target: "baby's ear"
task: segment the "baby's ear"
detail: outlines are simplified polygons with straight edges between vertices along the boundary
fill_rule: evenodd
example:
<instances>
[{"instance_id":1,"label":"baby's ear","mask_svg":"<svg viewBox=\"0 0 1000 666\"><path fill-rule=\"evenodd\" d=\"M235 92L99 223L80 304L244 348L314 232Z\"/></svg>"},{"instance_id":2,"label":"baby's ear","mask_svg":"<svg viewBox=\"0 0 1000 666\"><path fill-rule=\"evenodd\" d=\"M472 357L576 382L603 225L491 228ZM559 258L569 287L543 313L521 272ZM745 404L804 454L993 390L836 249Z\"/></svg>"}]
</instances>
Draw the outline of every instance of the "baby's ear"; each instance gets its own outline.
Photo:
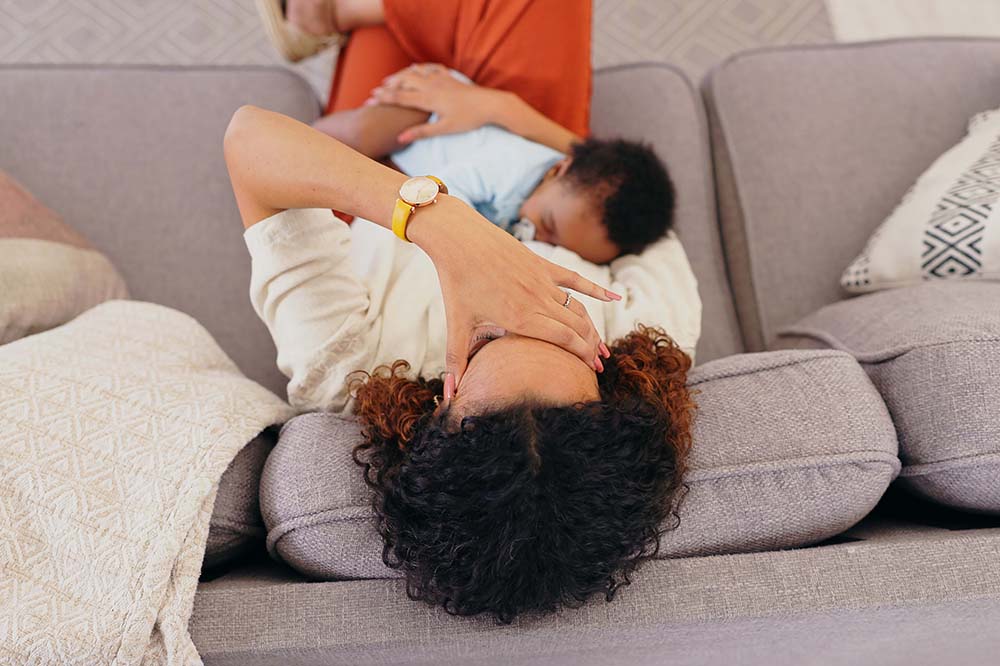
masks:
<instances>
[{"instance_id":1,"label":"baby's ear","mask_svg":"<svg viewBox=\"0 0 1000 666\"><path fill-rule=\"evenodd\" d=\"M560 177L564 175L569 168L572 162L572 156L566 156L556 164L557 169L556 172L556 177Z\"/></svg>"}]
</instances>

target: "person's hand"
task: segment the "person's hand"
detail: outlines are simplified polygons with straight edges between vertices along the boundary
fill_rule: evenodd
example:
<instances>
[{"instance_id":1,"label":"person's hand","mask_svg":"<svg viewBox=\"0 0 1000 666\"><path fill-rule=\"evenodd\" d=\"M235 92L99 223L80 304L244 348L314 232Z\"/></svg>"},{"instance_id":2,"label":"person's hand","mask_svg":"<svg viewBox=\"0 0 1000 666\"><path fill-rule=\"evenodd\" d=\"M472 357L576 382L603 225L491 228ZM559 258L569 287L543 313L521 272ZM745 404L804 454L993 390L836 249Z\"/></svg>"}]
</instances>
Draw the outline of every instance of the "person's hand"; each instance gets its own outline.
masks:
<instances>
[{"instance_id":1,"label":"person's hand","mask_svg":"<svg viewBox=\"0 0 1000 666\"><path fill-rule=\"evenodd\" d=\"M600 356L607 358L610 354L582 304L576 299L571 299L568 308L564 305L568 288L604 301L621 300L620 296L536 254L460 200L440 194L436 203L417 211L407 227L407 237L428 253L436 268L445 305L447 324L446 366L445 399L451 399L459 386L467 365L470 344L477 331L490 330L495 334L508 331L550 342L574 354L598 372L604 371Z\"/></svg>"},{"instance_id":2,"label":"person's hand","mask_svg":"<svg viewBox=\"0 0 1000 666\"><path fill-rule=\"evenodd\" d=\"M430 63L412 65L384 79L381 85L373 90L365 104L391 104L418 109L439 115L436 122L416 125L403 131L397 138L400 143L407 143L420 138L472 130L490 122L489 111L496 101L496 96L505 94L499 91L463 82L453 77L443 65Z\"/></svg>"}]
</instances>

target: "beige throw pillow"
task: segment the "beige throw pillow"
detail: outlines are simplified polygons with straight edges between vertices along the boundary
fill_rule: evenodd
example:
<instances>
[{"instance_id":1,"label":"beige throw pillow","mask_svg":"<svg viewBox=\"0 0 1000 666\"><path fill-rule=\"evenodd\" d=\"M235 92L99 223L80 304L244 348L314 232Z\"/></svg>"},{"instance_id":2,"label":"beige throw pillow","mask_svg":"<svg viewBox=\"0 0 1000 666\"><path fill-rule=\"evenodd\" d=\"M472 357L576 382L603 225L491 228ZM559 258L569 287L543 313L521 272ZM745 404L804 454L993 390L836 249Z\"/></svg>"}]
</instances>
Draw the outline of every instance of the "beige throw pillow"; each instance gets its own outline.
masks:
<instances>
[{"instance_id":1,"label":"beige throw pillow","mask_svg":"<svg viewBox=\"0 0 1000 666\"><path fill-rule=\"evenodd\" d=\"M130 298L122 277L108 259L98 251L80 234L64 223L58 215L35 199L25 188L7 174L0 170L0 295L0 345L63 324L90 308L106 300Z\"/></svg>"}]
</instances>

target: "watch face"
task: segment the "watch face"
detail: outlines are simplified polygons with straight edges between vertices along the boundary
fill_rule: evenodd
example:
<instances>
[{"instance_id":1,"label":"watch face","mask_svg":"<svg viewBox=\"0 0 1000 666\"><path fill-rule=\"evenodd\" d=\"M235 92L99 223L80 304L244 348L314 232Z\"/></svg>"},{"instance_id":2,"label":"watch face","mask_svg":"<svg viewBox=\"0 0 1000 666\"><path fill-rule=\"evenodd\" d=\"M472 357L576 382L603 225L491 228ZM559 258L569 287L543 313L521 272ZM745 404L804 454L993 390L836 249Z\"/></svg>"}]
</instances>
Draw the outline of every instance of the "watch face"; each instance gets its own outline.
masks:
<instances>
[{"instance_id":1,"label":"watch face","mask_svg":"<svg viewBox=\"0 0 1000 666\"><path fill-rule=\"evenodd\" d=\"M429 203L439 194L439 188L437 183L431 179L424 176L417 176L409 179L403 183L399 190L400 198L406 202L414 206Z\"/></svg>"}]
</instances>

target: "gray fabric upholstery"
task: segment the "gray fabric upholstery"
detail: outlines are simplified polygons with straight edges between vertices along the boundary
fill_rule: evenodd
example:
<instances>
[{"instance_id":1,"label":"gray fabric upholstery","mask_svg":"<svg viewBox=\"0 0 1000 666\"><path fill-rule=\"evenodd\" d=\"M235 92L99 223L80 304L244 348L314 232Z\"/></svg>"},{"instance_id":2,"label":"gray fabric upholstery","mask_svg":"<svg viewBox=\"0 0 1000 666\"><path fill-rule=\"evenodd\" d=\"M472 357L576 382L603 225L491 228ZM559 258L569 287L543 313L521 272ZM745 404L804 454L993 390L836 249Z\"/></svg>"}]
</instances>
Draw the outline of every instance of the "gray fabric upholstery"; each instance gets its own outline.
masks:
<instances>
[{"instance_id":1,"label":"gray fabric upholstery","mask_svg":"<svg viewBox=\"0 0 1000 666\"><path fill-rule=\"evenodd\" d=\"M797 323L779 330L777 343L788 348L821 345L850 352L861 363L884 398L895 423L903 466L899 481L925 497L956 508L1000 514L1000 395L1000 284L993 282L929 282L916 286L883 291L828 305Z\"/></svg>"},{"instance_id":2,"label":"gray fabric upholstery","mask_svg":"<svg viewBox=\"0 0 1000 666\"><path fill-rule=\"evenodd\" d=\"M594 136L618 136L650 143L666 164L677 193L675 227L696 276L703 307L701 335L695 352L699 363L742 351L743 347L726 271L717 221L706 117L700 96L680 71L669 65L660 63L641 63L595 70L591 125Z\"/></svg>"},{"instance_id":3,"label":"gray fabric upholstery","mask_svg":"<svg viewBox=\"0 0 1000 666\"><path fill-rule=\"evenodd\" d=\"M232 114L241 104L251 103L309 121L318 116L319 105L311 89L299 76L279 68L247 67L0 66L0 98L4 101L0 128L0 169L6 170L108 256L124 277L132 298L167 305L196 317L246 375L283 397L287 380L276 368L274 346L264 324L254 314L248 296L250 261L242 236L243 228L232 194L222 150L222 136Z\"/></svg>"},{"instance_id":4,"label":"gray fabric upholstery","mask_svg":"<svg viewBox=\"0 0 1000 666\"><path fill-rule=\"evenodd\" d=\"M457 617L407 599L402 579L311 583L265 556L218 579L200 584L190 624L192 635L208 666L287 663L296 665L483 664L573 666L584 663L629 666L636 664L776 666L928 663L925 657L940 658L940 664L991 664L999 646L995 623L1000 614L1000 529L953 531L946 529L906 530L910 536L900 539L898 526L857 526L862 540L827 546L770 552L646 561L631 582L609 602L594 596L580 609L541 618L520 617L510 626L496 626L483 617Z\"/></svg>"},{"instance_id":5,"label":"gray fabric upholstery","mask_svg":"<svg viewBox=\"0 0 1000 666\"><path fill-rule=\"evenodd\" d=\"M992 599L921 604L907 607L809 613L779 619L763 617L712 622L683 622L628 625L554 630L548 637L536 632L525 637L523 629L501 636L452 638L444 625L437 630L447 638L424 643L415 638L408 645L316 646L306 637L291 648L260 648L251 653L235 643L205 651L205 666L271 666L277 663L293 666L356 666L398 664L412 666L590 666L706 666L712 664L738 664L742 666L798 666L806 663L821 666L960 664L971 666L991 663L1000 646L993 619L1000 610L1000 602ZM240 632L259 639L255 632ZM378 626L381 616L370 619Z\"/></svg>"},{"instance_id":6,"label":"gray fabric upholstery","mask_svg":"<svg viewBox=\"0 0 1000 666\"><path fill-rule=\"evenodd\" d=\"M841 532L868 515L899 470L896 435L883 402L856 362L840 353L782 351L735 355L693 368L687 384L699 392L695 397L698 407L688 481L690 492L680 510L681 526L663 537L664 552L669 556L689 556L777 549L814 543Z\"/></svg>"},{"instance_id":7,"label":"gray fabric upholstery","mask_svg":"<svg viewBox=\"0 0 1000 666\"><path fill-rule=\"evenodd\" d=\"M211 518L203 564L203 568L213 568L229 562L253 547L262 545L266 532L259 506L259 481L265 461L277 442L279 428L273 426L264 430L246 445L234 458L221 477Z\"/></svg>"},{"instance_id":8,"label":"gray fabric upholstery","mask_svg":"<svg viewBox=\"0 0 1000 666\"><path fill-rule=\"evenodd\" d=\"M679 510L680 525L663 536L659 558L754 551L799 546L829 538L856 523L873 508L899 470L895 432L883 402L858 364L846 353L834 351L785 351L735 355L694 367L688 379L698 405L687 484L691 487ZM382 563L382 541L374 527L370 492L350 454L353 446L363 441L358 423L332 414L312 413L297 416L283 426L278 444L266 462L260 485L262 515L268 528L267 550L310 578L322 580L395 577L402 575Z\"/></svg>"},{"instance_id":9,"label":"gray fabric upholstery","mask_svg":"<svg viewBox=\"0 0 1000 666\"><path fill-rule=\"evenodd\" d=\"M704 85L711 123L720 215L727 260L747 351L767 349L778 326L791 323L822 306L842 299L839 276L910 186L939 155L963 138L968 120L976 112L1000 106L1000 39L927 39L766 49L737 54L715 68Z\"/></svg>"}]
</instances>

